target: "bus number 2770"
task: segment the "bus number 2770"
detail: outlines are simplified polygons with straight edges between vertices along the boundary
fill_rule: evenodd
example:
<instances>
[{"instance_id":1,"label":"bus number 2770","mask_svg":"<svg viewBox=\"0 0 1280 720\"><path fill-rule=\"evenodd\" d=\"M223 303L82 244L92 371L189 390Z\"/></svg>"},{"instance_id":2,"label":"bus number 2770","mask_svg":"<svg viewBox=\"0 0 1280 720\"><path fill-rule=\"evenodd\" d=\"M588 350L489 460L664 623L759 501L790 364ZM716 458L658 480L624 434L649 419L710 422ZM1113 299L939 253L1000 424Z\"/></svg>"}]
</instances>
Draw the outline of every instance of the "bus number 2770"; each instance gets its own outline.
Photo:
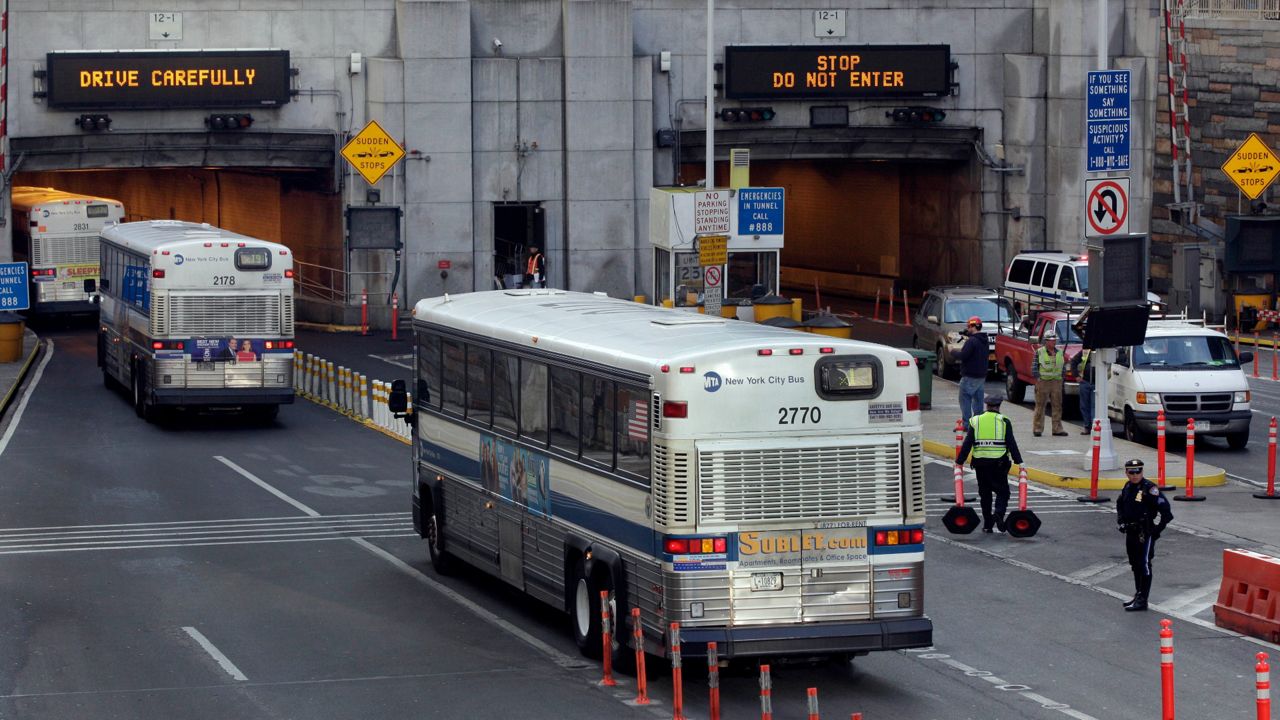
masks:
<instances>
[{"instance_id":1,"label":"bus number 2770","mask_svg":"<svg viewBox=\"0 0 1280 720\"><path fill-rule=\"evenodd\" d=\"M815 424L820 423L821 419L821 411L819 407L786 407L778 408L778 425Z\"/></svg>"}]
</instances>

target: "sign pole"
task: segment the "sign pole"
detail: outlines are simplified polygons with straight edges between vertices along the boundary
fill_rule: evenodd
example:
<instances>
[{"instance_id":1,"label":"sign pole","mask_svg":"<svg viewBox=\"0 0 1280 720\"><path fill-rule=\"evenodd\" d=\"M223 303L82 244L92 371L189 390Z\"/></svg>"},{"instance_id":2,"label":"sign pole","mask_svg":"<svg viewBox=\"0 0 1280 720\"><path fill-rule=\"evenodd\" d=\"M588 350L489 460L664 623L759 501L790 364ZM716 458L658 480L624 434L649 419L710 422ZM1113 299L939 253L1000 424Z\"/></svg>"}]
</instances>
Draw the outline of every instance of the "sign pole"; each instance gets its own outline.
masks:
<instances>
[{"instance_id":1,"label":"sign pole","mask_svg":"<svg viewBox=\"0 0 1280 720\"><path fill-rule=\"evenodd\" d=\"M707 0L706 7L706 72L705 85L706 89L705 110L705 182L704 187L709 190L715 187L714 169L715 165L714 124L715 117L714 102L715 87L714 76L714 0Z\"/></svg>"}]
</instances>

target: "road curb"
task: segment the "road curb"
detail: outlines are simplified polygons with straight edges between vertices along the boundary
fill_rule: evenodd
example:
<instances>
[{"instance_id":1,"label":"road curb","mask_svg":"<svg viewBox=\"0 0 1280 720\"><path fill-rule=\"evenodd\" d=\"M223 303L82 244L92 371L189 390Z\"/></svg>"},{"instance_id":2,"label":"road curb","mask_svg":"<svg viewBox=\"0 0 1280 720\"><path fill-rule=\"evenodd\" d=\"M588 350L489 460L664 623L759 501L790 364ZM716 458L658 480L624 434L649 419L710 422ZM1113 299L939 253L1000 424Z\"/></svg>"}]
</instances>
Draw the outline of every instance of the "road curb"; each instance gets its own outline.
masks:
<instances>
[{"instance_id":1,"label":"road curb","mask_svg":"<svg viewBox=\"0 0 1280 720\"><path fill-rule=\"evenodd\" d=\"M1026 467L1028 480L1055 487L1086 490L1090 489L1091 478L1059 474L1030 467ZM954 460L955 446L925 438L923 445L926 453L950 461ZM1227 480L1225 469L1215 473L1195 476L1194 480L1196 487L1215 487L1225 485ZM1122 477L1100 477L1098 485L1100 490L1120 490L1127 481ZM1185 477L1169 477L1165 480L1171 485L1181 487L1185 484ZM1009 474L1016 476L1019 470L1019 465L1013 465Z\"/></svg>"},{"instance_id":2,"label":"road curb","mask_svg":"<svg viewBox=\"0 0 1280 720\"><path fill-rule=\"evenodd\" d=\"M355 325L343 325L323 323L318 323L306 321L294 321L295 328L301 328L320 332L339 333L360 332L362 327Z\"/></svg>"},{"instance_id":3,"label":"road curb","mask_svg":"<svg viewBox=\"0 0 1280 720\"><path fill-rule=\"evenodd\" d=\"M13 383L0 401L0 416L4 415L12 401L16 396L18 388L21 386L34 361L41 351L43 347L43 340L37 337L36 341L33 345L32 349Z\"/></svg>"}]
</instances>

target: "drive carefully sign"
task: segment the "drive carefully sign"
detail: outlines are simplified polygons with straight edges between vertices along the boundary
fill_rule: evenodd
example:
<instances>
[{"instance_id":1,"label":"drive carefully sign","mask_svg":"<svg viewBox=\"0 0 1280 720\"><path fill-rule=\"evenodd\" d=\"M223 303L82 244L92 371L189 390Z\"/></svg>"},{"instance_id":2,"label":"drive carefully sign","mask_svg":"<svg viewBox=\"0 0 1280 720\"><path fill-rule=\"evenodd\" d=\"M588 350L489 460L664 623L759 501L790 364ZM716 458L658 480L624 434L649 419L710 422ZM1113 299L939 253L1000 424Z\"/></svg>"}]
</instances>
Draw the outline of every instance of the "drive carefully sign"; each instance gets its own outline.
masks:
<instances>
[{"instance_id":1,"label":"drive carefully sign","mask_svg":"<svg viewBox=\"0 0 1280 720\"><path fill-rule=\"evenodd\" d=\"M119 51L55 51L46 55L45 96L49 108L86 110L257 107L274 107L288 103L291 97L289 51L267 50L141 50Z\"/></svg>"}]
</instances>

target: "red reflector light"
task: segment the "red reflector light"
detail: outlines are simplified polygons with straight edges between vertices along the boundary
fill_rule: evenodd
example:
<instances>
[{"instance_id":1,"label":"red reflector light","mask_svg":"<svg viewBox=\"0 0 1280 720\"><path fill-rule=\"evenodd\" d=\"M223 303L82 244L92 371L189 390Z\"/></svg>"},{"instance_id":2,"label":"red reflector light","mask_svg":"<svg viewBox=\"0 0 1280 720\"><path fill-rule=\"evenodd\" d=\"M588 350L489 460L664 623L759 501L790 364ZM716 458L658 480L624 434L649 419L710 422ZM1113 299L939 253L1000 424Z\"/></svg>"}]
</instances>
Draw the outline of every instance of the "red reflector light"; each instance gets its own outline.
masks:
<instances>
[{"instance_id":1,"label":"red reflector light","mask_svg":"<svg viewBox=\"0 0 1280 720\"><path fill-rule=\"evenodd\" d=\"M228 247L229 247L229 243L223 242L224 243L220 243L220 246L225 248Z\"/></svg>"},{"instance_id":2,"label":"red reflector light","mask_svg":"<svg viewBox=\"0 0 1280 720\"><path fill-rule=\"evenodd\" d=\"M818 350L822 354L830 354L834 353L834 348L830 347L823 347Z\"/></svg>"},{"instance_id":3,"label":"red reflector light","mask_svg":"<svg viewBox=\"0 0 1280 720\"><path fill-rule=\"evenodd\" d=\"M793 348L789 350L789 354L793 356L803 355L804 351L802 348Z\"/></svg>"},{"instance_id":4,"label":"red reflector light","mask_svg":"<svg viewBox=\"0 0 1280 720\"><path fill-rule=\"evenodd\" d=\"M162 251L161 250L161 254L165 256L166 256L170 255L170 251L166 250Z\"/></svg>"},{"instance_id":5,"label":"red reflector light","mask_svg":"<svg viewBox=\"0 0 1280 720\"><path fill-rule=\"evenodd\" d=\"M688 418L688 411L687 402L683 401L663 401L662 414L664 418Z\"/></svg>"},{"instance_id":6,"label":"red reflector light","mask_svg":"<svg viewBox=\"0 0 1280 720\"><path fill-rule=\"evenodd\" d=\"M660 371L664 373L669 373L670 369L669 365L663 364L665 365L660 366Z\"/></svg>"},{"instance_id":7,"label":"red reflector light","mask_svg":"<svg viewBox=\"0 0 1280 720\"><path fill-rule=\"evenodd\" d=\"M159 341L153 341L152 346L152 348L157 350L163 348L163 343Z\"/></svg>"},{"instance_id":8,"label":"red reflector light","mask_svg":"<svg viewBox=\"0 0 1280 720\"><path fill-rule=\"evenodd\" d=\"M165 269L153 269L152 276L154 278L165 278Z\"/></svg>"},{"instance_id":9,"label":"red reflector light","mask_svg":"<svg viewBox=\"0 0 1280 720\"><path fill-rule=\"evenodd\" d=\"M239 242L238 244L237 242L237 247L244 247L247 245L243 242Z\"/></svg>"},{"instance_id":10,"label":"red reflector light","mask_svg":"<svg viewBox=\"0 0 1280 720\"><path fill-rule=\"evenodd\" d=\"M920 398L918 394L908 394L906 397L906 408L907 412L920 410Z\"/></svg>"},{"instance_id":11,"label":"red reflector light","mask_svg":"<svg viewBox=\"0 0 1280 720\"><path fill-rule=\"evenodd\" d=\"M210 242L206 242L202 245L207 248L208 248L212 247L212 243Z\"/></svg>"},{"instance_id":12,"label":"red reflector light","mask_svg":"<svg viewBox=\"0 0 1280 720\"><path fill-rule=\"evenodd\" d=\"M898 360L896 363L898 367L908 367L912 364L910 360Z\"/></svg>"},{"instance_id":13,"label":"red reflector light","mask_svg":"<svg viewBox=\"0 0 1280 720\"><path fill-rule=\"evenodd\" d=\"M291 269L286 269L284 273L284 277L287 278L293 278L294 276L294 271Z\"/></svg>"},{"instance_id":14,"label":"red reflector light","mask_svg":"<svg viewBox=\"0 0 1280 720\"><path fill-rule=\"evenodd\" d=\"M690 374L695 372L695 368L692 366L683 366L679 368L679 372L683 374Z\"/></svg>"},{"instance_id":15,"label":"red reflector light","mask_svg":"<svg viewBox=\"0 0 1280 720\"><path fill-rule=\"evenodd\" d=\"M688 552L688 541L684 539L670 538L665 540L664 547L665 552L673 554L683 554Z\"/></svg>"},{"instance_id":16,"label":"red reflector light","mask_svg":"<svg viewBox=\"0 0 1280 720\"><path fill-rule=\"evenodd\" d=\"M887 544L887 539L888 533L885 531L877 531L875 534L875 545L880 546Z\"/></svg>"},{"instance_id":17,"label":"red reflector light","mask_svg":"<svg viewBox=\"0 0 1280 720\"><path fill-rule=\"evenodd\" d=\"M774 352L770 349L761 349L757 351L758 356L771 356Z\"/></svg>"},{"instance_id":18,"label":"red reflector light","mask_svg":"<svg viewBox=\"0 0 1280 720\"><path fill-rule=\"evenodd\" d=\"M283 256L288 254L288 251L286 250L280 250L279 253L279 255Z\"/></svg>"}]
</instances>

